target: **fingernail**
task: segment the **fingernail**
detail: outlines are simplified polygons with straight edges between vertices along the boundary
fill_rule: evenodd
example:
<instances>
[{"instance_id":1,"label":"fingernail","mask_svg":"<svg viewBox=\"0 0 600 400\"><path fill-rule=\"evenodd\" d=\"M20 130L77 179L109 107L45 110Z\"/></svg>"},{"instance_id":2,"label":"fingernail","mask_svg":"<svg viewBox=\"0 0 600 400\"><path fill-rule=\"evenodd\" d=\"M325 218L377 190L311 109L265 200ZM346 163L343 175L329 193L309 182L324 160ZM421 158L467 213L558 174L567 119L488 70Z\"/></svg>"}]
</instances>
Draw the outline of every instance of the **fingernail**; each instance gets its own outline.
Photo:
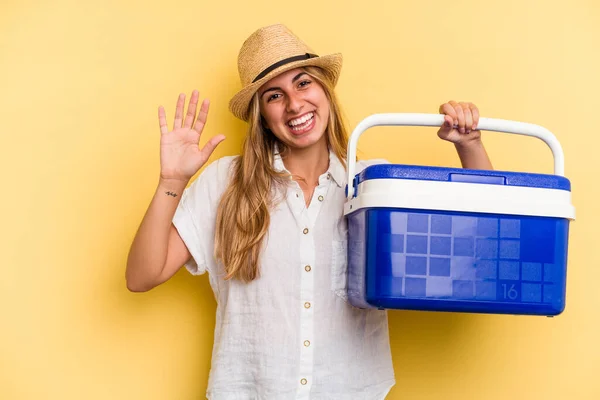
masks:
<instances>
[{"instance_id":1,"label":"fingernail","mask_svg":"<svg viewBox=\"0 0 600 400\"><path fill-rule=\"evenodd\" d=\"M464 128L460 128L460 133L465 133L465 129Z\"/></svg>"}]
</instances>

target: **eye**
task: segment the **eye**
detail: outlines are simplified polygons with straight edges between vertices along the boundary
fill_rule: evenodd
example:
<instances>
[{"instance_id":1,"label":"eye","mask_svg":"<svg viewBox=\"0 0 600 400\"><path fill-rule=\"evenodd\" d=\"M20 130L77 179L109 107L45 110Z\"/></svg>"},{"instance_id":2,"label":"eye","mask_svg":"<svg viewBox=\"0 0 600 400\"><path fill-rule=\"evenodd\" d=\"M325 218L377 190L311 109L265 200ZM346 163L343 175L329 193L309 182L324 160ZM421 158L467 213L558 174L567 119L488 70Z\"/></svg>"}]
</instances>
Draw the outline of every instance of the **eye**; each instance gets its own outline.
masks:
<instances>
[{"instance_id":1,"label":"eye","mask_svg":"<svg viewBox=\"0 0 600 400\"><path fill-rule=\"evenodd\" d=\"M271 102L269 101L279 98L276 96L280 96L280 94L278 93L272 95L267 98L267 102Z\"/></svg>"},{"instance_id":2,"label":"eye","mask_svg":"<svg viewBox=\"0 0 600 400\"><path fill-rule=\"evenodd\" d=\"M308 86L311 82L310 80L304 80L299 83L299 87L304 87Z\"/></svg>"}]
</instances>

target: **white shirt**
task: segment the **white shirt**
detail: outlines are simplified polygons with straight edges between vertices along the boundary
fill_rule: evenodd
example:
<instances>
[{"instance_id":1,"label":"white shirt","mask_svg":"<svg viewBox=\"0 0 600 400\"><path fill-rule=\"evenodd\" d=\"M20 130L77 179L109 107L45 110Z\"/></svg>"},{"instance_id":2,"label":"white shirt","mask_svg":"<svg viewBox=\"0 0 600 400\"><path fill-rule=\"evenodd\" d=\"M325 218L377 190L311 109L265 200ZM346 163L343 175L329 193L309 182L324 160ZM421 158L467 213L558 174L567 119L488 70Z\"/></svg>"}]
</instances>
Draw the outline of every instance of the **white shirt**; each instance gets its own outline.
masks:
<instances>
[{"instance_id":1,"label":"white shirt","mask_svg":"<svg viewBox=\"0 0 600 400\"><path fill-rule=\"evenodd\" d=\"M347 302L347 226L343 211L345 197L346 171L335 155L330 152L330 167L321 177L307 208L303 193L296 181L290 181L285 198L271 213L271 220L260 261L261 276L247 285L235 279L224 281L224 267L213 258L216 214L220 197L226 188L233 157L224 157L210 164L183 194L172 221L193 257L185 266L194 275L209 273L209 280L217 302L216 322L207 396L211 400L256 399L276 400L281 399L384 399L395 382L388 332L387 311L355 308ZM276 153L274 167L278 170L285 170L281 157ZM357 172L374 162L358 161Z\"/></svg>"}]
</instances>

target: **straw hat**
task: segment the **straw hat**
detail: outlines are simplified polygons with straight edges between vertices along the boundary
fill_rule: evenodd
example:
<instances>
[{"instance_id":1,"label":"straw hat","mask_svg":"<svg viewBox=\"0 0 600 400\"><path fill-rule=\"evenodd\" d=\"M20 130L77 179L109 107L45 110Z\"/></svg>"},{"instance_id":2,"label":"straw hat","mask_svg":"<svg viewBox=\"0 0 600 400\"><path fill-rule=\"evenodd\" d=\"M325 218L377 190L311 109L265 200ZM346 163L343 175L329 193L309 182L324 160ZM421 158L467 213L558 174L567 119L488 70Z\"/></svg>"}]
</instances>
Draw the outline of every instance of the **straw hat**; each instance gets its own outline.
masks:
<instances>
[{"instance_id":1,"label":"straw hat","mask_svg":"<svg viewBox=\"0 0 600 400\"><path fill-rule=\"evenodd\" d=\"M258 29L243 43L238 56L238 68L242 89L230 100L229 109L235 116L245 121L249 118L248 109L252 96L266 82L272 78L286 71L305 66L314 66L321 67L331 78L334 86L337 82L342 64L342 57L340 53L322 56L317 55L303 42L286 27L280 24L276 24Z\"/></svg>"}]
</instances>

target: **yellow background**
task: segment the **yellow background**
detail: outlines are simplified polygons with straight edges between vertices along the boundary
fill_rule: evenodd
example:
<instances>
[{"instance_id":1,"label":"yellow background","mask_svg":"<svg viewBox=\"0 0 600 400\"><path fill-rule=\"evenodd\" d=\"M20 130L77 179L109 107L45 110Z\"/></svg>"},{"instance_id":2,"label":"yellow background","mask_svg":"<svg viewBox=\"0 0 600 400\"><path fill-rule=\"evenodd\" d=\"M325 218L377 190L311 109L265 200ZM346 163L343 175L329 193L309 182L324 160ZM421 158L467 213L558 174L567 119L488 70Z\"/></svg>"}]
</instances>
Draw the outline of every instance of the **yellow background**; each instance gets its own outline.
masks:
<instances>
[{"instance_id":1,"label":"yellow background","mask_svg":"<svg viewBox=\"0 0 600 400\"><path fill-rule=\"evenodd\" d=\"M213 102L203 144L210 136L224 132L228 137L212 158L238 153L245 127L227 111L227 102L239 87L235 57L244 39L258 27L277 22L285 23L320 54L339 51L346 57L338 91L351 127L370 114L381 112L437 112L440 104L451 99L475 102L485 117L511 119L544 125L558 137L566 154L566 175L571 181L578 220L571 225L566 312L557 318L390 311L390 331L397 382L388 399L600 399L600 258L598 250L598 215L600 52L600 7L596 0L552 1L358 1L354 2L190 1L6 1L0 7L0 169L2 173L2 276L0 280L0 399L196 399L204 397L210 365L215 305L206 275L195 279L184 271L151 292L136 295L126 290L124 276L127 251L156 187L159 171L158 104L164 105L171 125L177 93L198 90ZM362 158L384 157L398 163L459 166L453 146L438 139L433 128L378 128L363 136L359 145ZM553 173L550 150L538 139L486 132L483 139L496 169Z\"/></svg>"}]
</instances>

